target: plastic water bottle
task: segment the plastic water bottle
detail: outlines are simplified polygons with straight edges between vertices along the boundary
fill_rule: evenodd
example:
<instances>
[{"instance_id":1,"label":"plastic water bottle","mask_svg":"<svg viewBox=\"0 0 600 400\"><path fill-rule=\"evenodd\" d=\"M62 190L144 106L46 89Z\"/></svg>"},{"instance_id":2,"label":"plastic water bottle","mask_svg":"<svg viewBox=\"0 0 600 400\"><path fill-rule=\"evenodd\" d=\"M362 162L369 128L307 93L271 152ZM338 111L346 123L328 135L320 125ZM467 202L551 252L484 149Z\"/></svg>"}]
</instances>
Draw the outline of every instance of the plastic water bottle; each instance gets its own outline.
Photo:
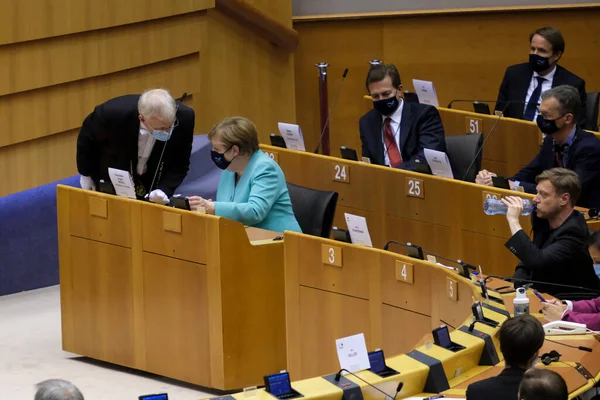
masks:
<instances>
[{"instance_id":1,"label":"plastic water bottle","mask_svg":"<svg viewBox=\"0 0 600 400\"><path fill-rule=\"evenodd\" d=\"M508 209L508 208L501 200L492 198L486 198L483 205L484 211L487 215L491 215L506 214ZM530 215L534 209L534 205L531 201L527 199L523 199L523 210L521 215L526 216Z\"/></svg>"},{"instance_id":2,"label":"plastic water bottle","mask_svg":"<svg viewBox=\"0 0 600 400\"><path fill-rule=\"evenodd\" d=\"M514 309L514 315L517 316L527 314L529 314L529 310L530 304L529 298L527 297L525 288L521 287L516 290L516 296L513 301Z\"/></svg>"}]
</instances>

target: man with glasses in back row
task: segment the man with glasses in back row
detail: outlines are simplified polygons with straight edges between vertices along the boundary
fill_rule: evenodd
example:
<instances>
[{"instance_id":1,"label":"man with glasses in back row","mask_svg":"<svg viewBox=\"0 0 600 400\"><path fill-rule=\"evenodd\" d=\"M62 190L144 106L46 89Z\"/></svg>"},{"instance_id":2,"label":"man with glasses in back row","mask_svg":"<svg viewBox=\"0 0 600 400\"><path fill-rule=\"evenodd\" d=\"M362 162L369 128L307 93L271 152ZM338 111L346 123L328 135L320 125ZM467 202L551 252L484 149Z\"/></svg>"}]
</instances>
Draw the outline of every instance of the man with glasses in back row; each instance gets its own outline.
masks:
<instances>
[{"instance_id":1,"label":"man with glasses in back row","mask_svg":"<svg viewBox=\"0 0 600 400\"><path fill-rule=\"evenodd\" d=\"M147 198L151 201L160 204L167 204L176 189L187 175L192 145L195 119L194 110L184 105L177 106L175 101L166 89L153 89L145 92L141 95L128 95L117 97L97 106L94 110L84 121L77 140L77 163L78 171L81 175L80 184L83 189L96 190L100 181L110 182L108 168L114 168L130 172L138 198Z\"/></svg>"}]
</instances>

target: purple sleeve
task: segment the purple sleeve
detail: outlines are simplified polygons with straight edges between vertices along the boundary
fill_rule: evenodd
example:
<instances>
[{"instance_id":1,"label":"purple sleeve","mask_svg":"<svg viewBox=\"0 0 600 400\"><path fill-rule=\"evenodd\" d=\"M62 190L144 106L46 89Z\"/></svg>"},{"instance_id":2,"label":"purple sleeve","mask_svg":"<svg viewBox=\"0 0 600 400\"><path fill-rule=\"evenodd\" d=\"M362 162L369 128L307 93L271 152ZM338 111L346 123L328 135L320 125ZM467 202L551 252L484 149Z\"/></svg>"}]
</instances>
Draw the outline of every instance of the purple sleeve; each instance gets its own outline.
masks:
<instances>
[{"instance_id":1,"label":"purple sleeve","mask_svg":"<svg viewBox=\"0 0 600 400\"><path fill-rule=\"evenodd\" d=\"M584 324L588 327L586 328L596 331L600 331L600 313L583 313L571 311L567 311L564 315L562 319L566 321Z\"/></svg>"},{"instance_id":2,"label":"purple sleeve","mask_svg":"<svg viewBox=\"0 0 600 400\"><path fill-rule=\"evenodd\" d=\"M600 297L590 300L584 300L573 302L573 311L579 313L600 313Z\"/></svg>"}]
</instances>

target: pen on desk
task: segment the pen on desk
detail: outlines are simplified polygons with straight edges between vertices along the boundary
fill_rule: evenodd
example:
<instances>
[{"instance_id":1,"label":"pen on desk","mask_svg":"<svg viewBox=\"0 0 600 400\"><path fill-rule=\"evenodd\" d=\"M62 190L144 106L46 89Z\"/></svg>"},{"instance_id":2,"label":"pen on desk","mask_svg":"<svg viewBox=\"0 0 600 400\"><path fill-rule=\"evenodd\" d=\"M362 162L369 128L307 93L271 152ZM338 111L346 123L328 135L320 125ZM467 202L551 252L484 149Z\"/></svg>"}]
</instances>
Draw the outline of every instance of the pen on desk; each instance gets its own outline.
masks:
<instances>
[{"instance_id":1,"label":"pen on desk","mask_svg":"<svg viewBox=\"0 0 600 400\"><path fill-rule=\"evenodd\" d=\"M422 399L425 400L433 400L443 398L446 396L444 395L437 395L429 397Z\"/></svg>"}]
</instances>

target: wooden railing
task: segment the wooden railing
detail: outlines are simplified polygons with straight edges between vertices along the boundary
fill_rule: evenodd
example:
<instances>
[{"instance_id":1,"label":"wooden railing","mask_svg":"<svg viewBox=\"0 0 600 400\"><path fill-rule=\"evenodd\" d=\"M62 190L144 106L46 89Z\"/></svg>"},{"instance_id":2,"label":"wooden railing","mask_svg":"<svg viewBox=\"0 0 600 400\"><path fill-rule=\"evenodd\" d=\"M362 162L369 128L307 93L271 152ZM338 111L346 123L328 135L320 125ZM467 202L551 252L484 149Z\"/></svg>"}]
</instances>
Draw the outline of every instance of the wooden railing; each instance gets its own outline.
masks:
<instances>
[{"instance_id":1,"label":"wooden railing","mask_svg":"<svg viewBox=\"0 0 600 400\"><path fill-rule=\"evenodd\" d=\"M216 9L228 16L247 26L255 31L264 38L276 46L288 52L293 52L296 48L298 44L298 35L297 31L287 27L260 10L240 0L215 0Z\"/></svg>"}]
</instances>

